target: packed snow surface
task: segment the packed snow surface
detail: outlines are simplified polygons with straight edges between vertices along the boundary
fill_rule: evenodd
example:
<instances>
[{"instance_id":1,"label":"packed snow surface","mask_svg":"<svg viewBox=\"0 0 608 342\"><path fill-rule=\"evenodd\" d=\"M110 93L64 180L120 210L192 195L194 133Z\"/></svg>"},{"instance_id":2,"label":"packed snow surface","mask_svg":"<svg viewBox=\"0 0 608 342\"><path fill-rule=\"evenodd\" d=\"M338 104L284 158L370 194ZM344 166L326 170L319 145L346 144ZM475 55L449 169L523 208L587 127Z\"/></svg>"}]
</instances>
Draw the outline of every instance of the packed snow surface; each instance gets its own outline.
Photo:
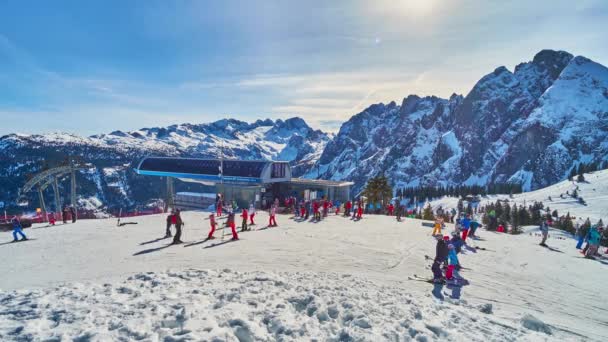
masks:
<instances>
[{"instance_id":1,"label":"packed snow surface","mask_svg":"<svg viewBox=\"0 0 608 342\"><path fill-rule=\"evenodd\" d=\"M608 280L606 260L586 260L574 249L575 241L553 233L548 242L553 249L539 247L535 227L518 236L479 231L480 240L470 241L469 245L486 248L465 250L459 260L466 269L460 273L472 283L461 288L460 299L449 298L455 289L443 288L444 301L431 296L432 284L408 280L408 276L431 277L427 255L434 256L435 241L421 221L408 219L402 222L386 216L366 216L358 222L332 215L320 223L298 222L285 215L277 216L280 227L257 230L266 224L254 226L254 231L240 233L241 241L228 242L218 230L215 241L202 242L209 228L204 213L184 212L184 245L169 246L170 240L159 238L164 234L165 216L159 215L122 219L136 224L117 227L115 219L77 221L73 224L25 229L32 241L0 244L1 267L0 290L0 341L78 340L82 341L135 340L158 341L312 341L407 341L451 340L456 341L597 341L608 339L607 309L608 295L603 286ZM258 223L266 222L268 215L258 210ZM6 242L13 237L4 232Z\"/></svg>"}]
</instances>

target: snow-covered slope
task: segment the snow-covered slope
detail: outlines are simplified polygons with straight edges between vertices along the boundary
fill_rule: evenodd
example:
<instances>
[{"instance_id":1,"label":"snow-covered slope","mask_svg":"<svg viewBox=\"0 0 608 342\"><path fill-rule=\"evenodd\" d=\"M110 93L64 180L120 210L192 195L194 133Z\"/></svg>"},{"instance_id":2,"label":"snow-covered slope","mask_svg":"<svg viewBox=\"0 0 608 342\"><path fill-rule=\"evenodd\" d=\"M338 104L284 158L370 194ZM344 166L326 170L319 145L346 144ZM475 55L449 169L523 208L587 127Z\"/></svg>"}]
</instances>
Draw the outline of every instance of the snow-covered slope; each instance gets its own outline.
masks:
<instances>
[{"instance_id":1,"label":"snow-covered slope","mask_svg":"<svg viewBox=\"0 0 608 342\"><path fill-rule=\"evenodd\" d=\"M320 223L296 222L283 215L277 216L280 227L243 233L239 242L201 242L207 233L208 224L203 213L185 212L184 246L168 246L168 240L158 239L164 232L164 216L130 218L136 225L116 227L116 220L89 220L50 228L26 229L33 241L0 246L0 259L11 261L0 264L0 337L3 341L59 339L64 340L118 340L299 341L384 341L600 341L608 338L605 304L608 296L599 285L608 281L604 260L593 261L582 258L574 248L575 241L550 238L548 244L562 253L538 246L538 237L526 234L515 236L479 231L482 240L469 242L486 250L465 250L459 260L467 269L461 274L472 282L459 291L447 288L438 289L446 297L442 302L431 295L432 284L406 280L411 275L430 276L429 263L424 256L434 254L435 242L420 221L407 219L400 223L388 216L366 216L359 222L332 215ZM266 212L259 212L259 222L267 221ZM460 294L460 300L447 297Z\"/></svg>"},{"instance_id":2,"label":"snow-covered slope","mask_svg":"<svg viewBox=\"0 0 608 342\"><path fill-rule=\"evenodd\" d=\"M327 146L314 170L321 170L323 178L354 180L356 193L370 177L383 173L399 188L421 185L485 185L491 183L519 182L528 190L547 186L565 179L571 169L581 163L608 161L608 69L586 58L561 51L542 50L529 62L518 64L512 73L503 65L481 79L465 97L454 95L448 99L410 95L399 106L394 103L373 105L343 124L338 134ZM307 177L317 177L317 172L310 172Z\"/></svg>"},{"instance_id":3,"label":"snow-covered slope","mask_svg":"<svg viewBox=\"0 0 608 342\"><path fill-rule=\"evenodd\" d=\"M571 217L575 217L582 220L589 218L594 223L601 219L605 222L608 217L608 169L585 174L585 182L570 181L566 180L545 188L529 192L525 192L520 194L514 194L512 197L508 195L489 195L482 198L480 203L481 207L498 200L507 201L511 204L524 205L529 205L535 202L541 202L552 211L557 210L560 216L570 213ZM457 208L458 197L444 197L430 202L431 206L435 209L441 207L445 209ZM582 198L587 204L581 204L578 198ZM577 194L577 198L572 197L576 189Z\"/></svg>"},{"instance_id":4,"label":"snow-covered slope","mask_svg":"<svg viewBox=\"0 0 608 342\"><path fill-rule=\"evenodd\" d=\"M163 197L159 179L145 179L136 176L132 170L141 158L148 155L218 158L222 153L225 158L286 160L291 162L297 175L310 167L318 158L330 138L327 134L311 128L299 117L284 120L261 120L251 123L228 119L200 125L184 124L158 128L145 128L132 132L115 131L111 133L88 137L82 137L71 134L61 133L37 135L12 134L0 138L0 200L10 205L16 200L18 187L24 184L27 174L38 172L43 166L61 163L68 156L74 156L93 164L94 169L79 174L81 196L98 198L104 205L113 207L141 205L153 198Z\"/></svg>"}]
</instances>

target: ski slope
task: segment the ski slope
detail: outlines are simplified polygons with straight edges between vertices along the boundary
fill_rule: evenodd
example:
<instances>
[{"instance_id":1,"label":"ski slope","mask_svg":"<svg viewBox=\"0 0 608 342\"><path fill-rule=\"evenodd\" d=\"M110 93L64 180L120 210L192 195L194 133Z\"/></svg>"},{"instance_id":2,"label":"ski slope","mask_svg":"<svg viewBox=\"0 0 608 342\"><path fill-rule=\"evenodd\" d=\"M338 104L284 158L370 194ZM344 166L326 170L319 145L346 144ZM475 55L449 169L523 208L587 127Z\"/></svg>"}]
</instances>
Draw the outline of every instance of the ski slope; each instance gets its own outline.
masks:
<instances>
[{"instance_id":1,"label":"ski slope","mask_svg":"<svg viewBox=\"0 0 608 342\"><path fill-rule=\"evenodd\" d=\"M185 212L184 245L168 246L169 240L159 239L164 233L164 216L155 215L128 219L136 224L117 227L114 219L87 220L53 227L36 227L26 230L32 241L0 245L0 272L0 341L78 340L83 341L133 340L160 341L197 340L214 341L347 341L351 340L374 341L436 341L600 341L608 339L608 296L603 286L608 281L607 260L584 260L574 248L574 241L552 236L547 243L555 250L540 247L533 228L526 234L514 236L480 231L481 240L469 242L487 250L467 251L458 258L466 269L462 273L472 284L461 288L460 299L448 298L453 289L439 289L447 297L442 301L432 296L433 284L407 280L412 275L431 277L427 255L434 256L435 242L430 236L431 229L421 225L421 221L408 219L399 223L387 216L366 216L359 222L332 215L320 223L297 222L284 215L277 216L280 227L241 233L241 241L222 243L220 231L216 241L202 242L209 228L203 213ZM268 215L259 211L258 221L265 222ZM9 241L12 237L5 232L2 239Z\"/></svg>"},{"instance_id":2,"label":"ski slope","mask_svg":"<svg viewBox=\"0 0 608 342\"><path fill-rule=\"evenodd\" d=\"M583 220L589 218L594 223L601 219L605 221L608 219L608 169L585 174L585 182L570 181L566 180L548 187L534 191L519 194L515 194L512 198L508 195L490 195L483 197L479 205L484 206L490 203L494 203L498 200L509 201L511 205L515 204L520 205L529 205L536 201L544 204L545 208L549 207L551 211L556 210L560 216L570 212L571 217L579 218ZM454 197L443 197L443 198L431 201L431 206L435 209L441 207L445 209L457 208L458 198ZM586 205L580 204L577 199L571 196L575 189L578 189L578 197L582 197L585 201Z\"/></svg>"}]
</instances>

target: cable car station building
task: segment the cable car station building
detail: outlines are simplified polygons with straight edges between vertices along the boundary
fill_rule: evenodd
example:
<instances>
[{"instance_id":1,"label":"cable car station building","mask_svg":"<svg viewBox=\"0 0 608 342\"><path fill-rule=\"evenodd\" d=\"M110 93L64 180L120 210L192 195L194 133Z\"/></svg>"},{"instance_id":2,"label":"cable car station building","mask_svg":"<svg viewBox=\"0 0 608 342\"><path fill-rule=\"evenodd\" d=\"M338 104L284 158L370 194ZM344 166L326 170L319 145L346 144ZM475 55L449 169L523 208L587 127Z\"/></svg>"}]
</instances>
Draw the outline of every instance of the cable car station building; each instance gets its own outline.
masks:
<instances>
[{"instance_id":1,"label":"cable car station building","mask_svg":"<svg viewBox=\"0 0 608 342\"><path fill-rule=\"evenodd\" d=\"M257 208L267 208L277 197L283 204L283 199L292 195L299 200L320 199L323 195L332 200L344 202L350 199L350 189L353 183L312 179L294 178L289 163L282 161L254 161L184 158L148 157L141 161L135 172L141 175L167 177L167 181L170 203L175 196L173 188L173 179L178 179L182 181L199 183L214 187L216 193L222 193L227 201L235 200L240 207L244 207L253 202Z\"/></svg>"}]
</instances>

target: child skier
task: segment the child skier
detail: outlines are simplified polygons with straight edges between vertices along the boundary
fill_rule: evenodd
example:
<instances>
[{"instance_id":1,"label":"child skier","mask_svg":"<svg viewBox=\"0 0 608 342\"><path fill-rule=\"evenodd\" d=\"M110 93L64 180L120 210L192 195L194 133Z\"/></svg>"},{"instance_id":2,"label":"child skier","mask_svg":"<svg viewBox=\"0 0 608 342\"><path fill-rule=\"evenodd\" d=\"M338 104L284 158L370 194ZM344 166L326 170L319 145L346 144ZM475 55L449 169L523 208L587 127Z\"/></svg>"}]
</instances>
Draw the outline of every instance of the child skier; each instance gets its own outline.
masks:
<instances>
[{"instance_id":1,"label":"child skier","mask_svg":"<svg viewBox=\"0 0 608 342\"><path fill-rule=\"evenodd\" d=\"M172 244L179 244L183 243L181 240L181 238L183 222L181 218L180 210L176 209L175 213L173 216L173 218L176 230L176 233L173 240Z\"/></svg>"},{"instance_id":2,"label":"child skier","mask_svg":"<svg viewBox=\"0 0 608 342\"><path fill-rule=\"evenodd\" d=\"M216 229L216 224L214 212L209 215L210 227L210 231L208 235L207 239L214 239L214 236L213 236Z\"/></svg>"},{"instance_id":3,"label":"child skier","mask_svg":"<svg viewBox=\"0 0 608 342\"><path fill-rule=\"evenodd\" d=\"M276 214L276 206L273 205L270 210L269 225L267 226L271 227L275 227L278 226L276 220L275 216Z\"/></svg>"},{"instance_id":4,"label":"child skier","mask_svg":"<svg viewBox=\"0 0 608 342\"><path fill-rule=\"evenodd\" d=\"M21 224L18 218L14 217L12 220L13 229L13 233L12 233L14 238L13 242L15 242L19 241L18 236L19 234L22 238L21 241L23 241L28 240L27 236L23 233L22 229L23 229Z\"/></svg>"},{"instance_id":5,"label":"child skier","mask_svg":"<svg viewBox=\"0 0 608 342\"><path fill-rule=\"evenodd\" d=\"M238 235L236 230L235 219L235 215L233 211L229 211L227 220L226 224L231 228L232 236L232 240L238 240Z\"/></svg>"},{"instance_id":6,"label":"child skier","mask_svg":"<svg viewBox=\"0 0 608 342\"><path fill-rule=\"evenodd\" d=\"M255 225L254 219L255 215L255 208L253 204L250 204L248 214L249 212L250 225Z\"/></svg>"},{"instance_id":7,"label":"child skier","mask_svg":"<svg viewBox=\"0 0 608 342\"><path fill-rule=\"evenodd\" d=\"M172 236L170 228L174 223L174 215L173 211L167 216L166 221L166 231L165 238L168 238Z\"/></svg>"},{"instance_id":8,"label":"child skier","mask_svg":"<svg viewBox=\"0 0 608 342\"><path fill-rule=\"evenodd\" d=\"M433 277L435 282L441 282L443 279L443 275L441 270L441 266L445 261L448 256L448 248L446 242L446 238L449 239L449 237L444 237L437 235L435 237L437 240L436 251L436 255L432 267Z\"/></svg>"},{"instance_id":9,"label":"child skier","mask_svg":"<svg viewBox=\"0 0 608 342\"><path fill-rule=\"evenodd\" d=\"M454 272L458 267L459 269L459 260L458 260L454 245L450 244L448 246L448 265L446 273L446 278L447 280L451 280L453 278Z\"/></svg>"}]
</instances>

